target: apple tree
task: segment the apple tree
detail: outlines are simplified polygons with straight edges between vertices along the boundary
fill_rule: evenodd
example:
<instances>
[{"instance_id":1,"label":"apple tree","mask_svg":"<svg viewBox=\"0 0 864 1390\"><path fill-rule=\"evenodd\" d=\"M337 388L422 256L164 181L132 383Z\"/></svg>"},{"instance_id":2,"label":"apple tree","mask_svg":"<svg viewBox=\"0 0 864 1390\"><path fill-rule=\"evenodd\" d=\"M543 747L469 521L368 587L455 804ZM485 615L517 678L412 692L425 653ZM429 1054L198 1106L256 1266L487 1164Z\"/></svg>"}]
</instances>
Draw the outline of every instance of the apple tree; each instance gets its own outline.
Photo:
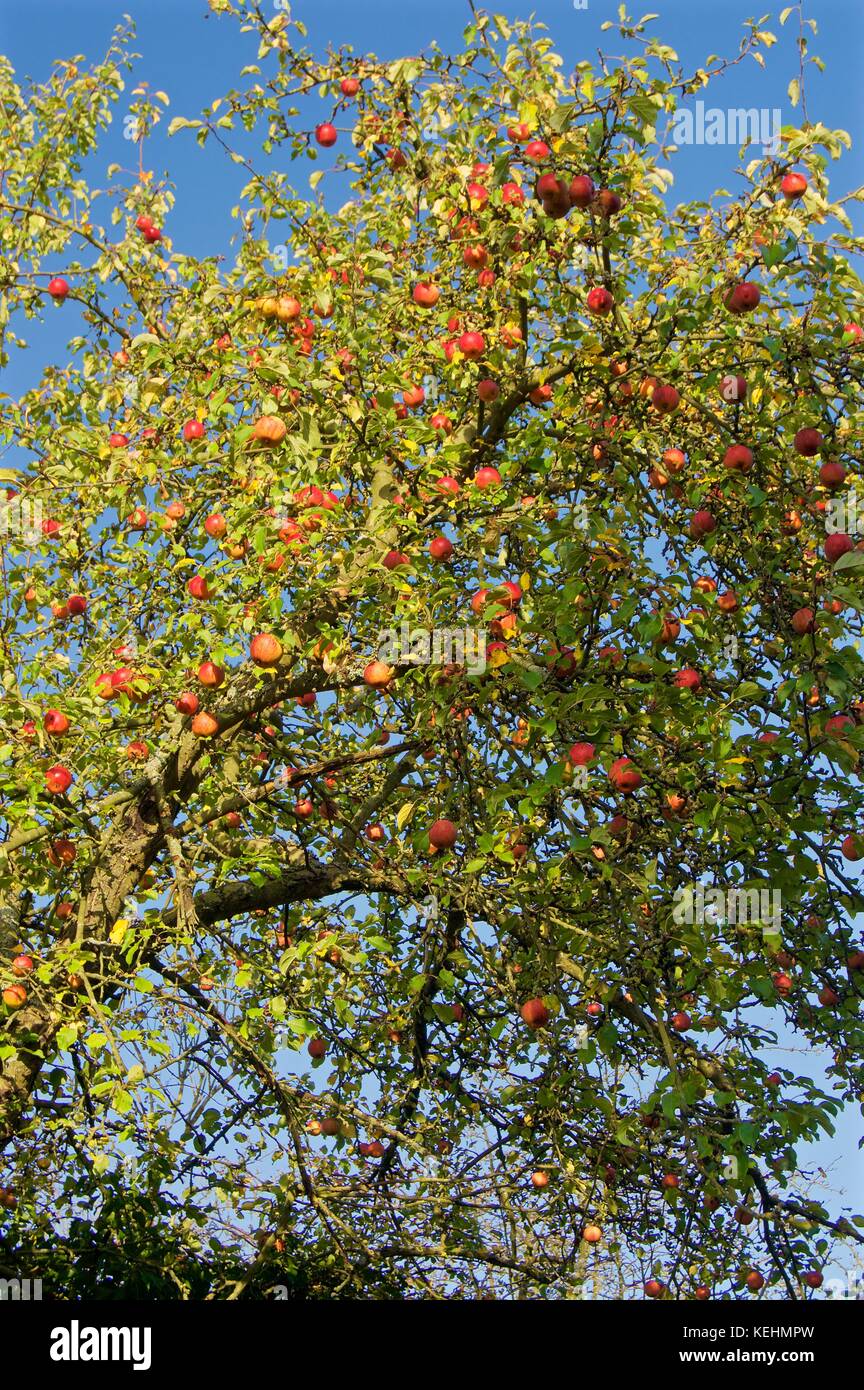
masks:
<instances>
[{"instance_id":1,"label":"apple tree","mask_svg":"<svg viewBox=\"0 0 864 1390\"><path fill-rule=\"evenodd\" d=\"M729 151L735 190L676 205L671 127L677 110L731 64L761 62L775 35L751 25L736 55L687 74L672 49L621 12L619 53L566 70L542 27L477 13L462 48L388 62L342 50L316 56L286 9L266 16L249 0L210 0L246 58L234 89L202 114L173 118L168 133L228 162L238 182L230 260L173 239L174 186L146 167L170 98L130 78L132 34L120 29L101 63L63 62L33 87L0 68L0 361L27 367L27 326L61 315L69 350L0 402L7 496L2 513L0 897L0 1266L41 1274L56 1291L187 1296L408 1297L809 1297L862 1237L862 1219L813 1187L806 1151L860 1095L862 786L861 544L849 515L861 462L862 296L850 206L827 178L850 139L810 119L783 129L777 148ZM140 169L100 164L100 142L127 106L139 125Z\"/></svg>"}]
</instances>

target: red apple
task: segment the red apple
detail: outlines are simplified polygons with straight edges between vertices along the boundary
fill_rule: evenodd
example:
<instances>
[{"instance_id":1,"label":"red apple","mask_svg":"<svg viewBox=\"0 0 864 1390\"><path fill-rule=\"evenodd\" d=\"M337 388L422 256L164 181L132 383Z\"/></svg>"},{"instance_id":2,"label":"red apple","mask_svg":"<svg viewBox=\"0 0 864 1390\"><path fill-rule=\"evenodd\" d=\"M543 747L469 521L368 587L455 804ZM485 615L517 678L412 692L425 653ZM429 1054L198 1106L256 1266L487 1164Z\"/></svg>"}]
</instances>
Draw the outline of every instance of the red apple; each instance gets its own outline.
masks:
<instances>
[{"instance_id":1,"label":"red apple","mask_svg":"<svg viewBox=\"0 0 864 1390\"><path fill-rule=\"evenodd\" d=\"M332 147L336 143L337 137L337 132L335 127L329 122L325 122L318 125L315 130L315 137L318 144L326 148Z\"/></svg>"},{"instance_id":2,"label":"red apple","mask_svg":"<svg viewBox=\"0 0 864 1390\"><path fill-rule=\"evenodd\" d=\"M666 471L674 474L680 472L685 466L687 461L686 456L679 448L669 448L664 451L662 458L662 463Z\"/></svg>"},{"instance_id":3,"label":"red apple","mask_svg":"<svg viewBox=\"0 0 864 1390\"><path fill-rule=\"evenodd\" d=\"M541 406L547 404L552 400L553 394L553 389L550 383L545 383L532 390L529 394L529 399L531 403L537 406Z\"/></svg>"},{"instance_id":4,"label":"red apple","mask_svg":"<svg viewBox=\"0 0 864 1390\"><path fill-rule=\"evenodd\" d=\"M538 180L535 191L537 196L542 203L544 212L549 216L557 219L566 216L571 208L571 204L567 184L552 173L543 174Z\"/></svg>"},{"instance_id":5,"label":"red apple","mask_svg":"<svg viewBox=\"0 0 864 1390\"><path fill-rule=\"evenodd\" d=\"M724 401L731 402L743 401L747 394L747 383L743 376L725 375L720 382L720 392Z\"/></svg>"},{"instance_id":6,"label":"red apple","mask_svg":"<svg viewBox=\"0 0 864 1390\"><path fill-rule=\"evenodd\" d=\"M496 468L489 466L484 466L479 469L475 475L474 479L475 485L479 488L483 489L500 484L502 480L500 474Z\"/></svg>"},{"instance_id":7,"label":"red apple","mask_svg":"<svg viewBox=\"0 0 864 1390\"><path fill-rule=\"evenodd\" d=\"M831 716L826 720L824 728L826 735L835 736L842 736L847 730L851 730L855 728L855 721L848 716L844 715Z\"/></svg>"},{"instance_id":8,"label":"red apple","mask_svg":"<svg viewBox=\"0 0 864 1390\"><path fill-rule=\"evenodd\" d=\"M781 190L785 199L791 202L802 197L808 186L808 181L805 175L796 171L786 173L781 182Z\"/></svg>"},{"instance_id":9,"label":"red apple","mask_svg":"<svg viewBox=\"0 0 864 1390\"><path fill-rule=\"evenodd\" d=\"M595 187L591 178L584 174L574 176L569 186L569 198L572 207L581 208L588 208L595 198Z\"/></svg>"},{"instance_id":10,"label":"red apple","mask_svg":"<svg viewBox=\"0 0 864 1390\"><path fill-rule=\"evenodd\" d=\"M527 159L534 163L542 163L547 159L550 153L548 145L540 140L536 139L530 141L526 144L524 152Z\"/></svg>"},{"instance_id":11,"label":"red apple","mask_svg":"<svg viewBox=\"0 0 864 1390\"><path fill-rule=\"evenodd\" d=\"M224 669L209 661L205 661L199 666L197 674L201 684L209 688L217 688L223 684L225 677Z\"/></svg>"},{"instance_id":12,"label":"red apple","mask_svg":"<svg viewBox=\"0 0 864 1390\"><path fill-rule=\"evenodd\" d=\"M608 189L600 189L596 196L596 202L598 207L602 214L608 218L618 213L622 206L622 200L619 195Z\"/></svg>"},{"instance_id":13,"label":"red apple","mask_svg":"<svg viewBox=\"0 0 864 1390\"><path fill-rule=\"evenodd\" d=\"M570 763L574 766L586 766L595 758L595 744L588 742L578 742L571 745L568 756Z\"/></svg>"},{"instance_id":14,"label":"red apple","mask_svg":"<svg viewBox=\"0 0 864 1390\"><path fill-rule=\"evenodd\" d=\"M591 314L601 316L610 312L614 304L613 296L605 287L595 286L588 293L586 300L586 306Z\"/></svg>"},{"instance_id":15,"label":"red apple","mask_svg":"<svg viewBox=\"0 0 864 1390\"><path fill-rule=\"evenodd\" d=\"M430 827L428 832L429 842L435 849L450 849L455 845L458 833L456 825L451 820L444 818L435 821Z\"/></svg>"},{"instance_id":16,"label":"red apple","mask_svg":"<svg viewBox=\"0 0 864 1390\"><path fill-rule=\"evenodd\" d=\"M761 294L759 286L754 283L744 281L737 284L726 293L725 304L730 313L740 314L752 311L759 305Z\"/></svg>"},{"instance_id":17,"label":"red apple","mask_svg":"<svg viewBox=\"0 0 864 1390\"><path fill-rule=\"evenodd\" d=\"M56 795L61 795L65 793L74 781L72 773L64 765L54 765L45 772L45 783L48 791Z\"/></svg>"},{"instance_id":18,"label":"red apple","mask_svg":"<svg viewBox=\"0 0 864 1390\"><path fill-rule=\"evenodd\" d=\"M54 277L50 281L47 287L47 292L52 299L57 303L62 303L68 295L70 291L70 287L65 279L61 277Z\"/></svg>"},{"instance_id":19,"label":"red apple","mask_svg":"<svg viewBox=\"0 0 864 1390\"><path fill-rule=\"evenodd\" d=\"M550 1017L549 1011L543 999L536 997L527 1000L521 1007L520 1012L523 1022L533 1030L539 1030L548 1024Z\"/></svg>"},{"instance_id":20,"label":"red apple","mask_svg":"<svg viewBox=\"0 0 864 1390\"><path fill-rule=\"evenodd\" d=\"M53 709L49 709L46 713L43 719L43 727L46 732L53 736L59 737L64 735L68 730L70 726L70 722L67 716L59 710Z\"/></svg>"},{"instance_id":21,"label":"red apple","mask_svg":"<svg viewBox=\"0 0 864 1390\"><path fill-rule=\"evenodd\" d=\"M372 688L382 689L389 685L394 675L394 669L381 661L373 661L364 668L364 682Z\"/></svg>"},{"instance_id":22,"label":"red apple","mask_svg":"<svg viewBox=\"0 0 864 1390\"><path fill-rule=\"evenodd\" d=\"M271 667L277 665L283 654L283 648L281 642L271 634L258 634L252 640L250 647L250 658L257 665L263 667Z\"/></svg>"},{"instance_id":23,"label":"red apple","mask_svg":"<svg viewBox=\"0 0 864 1390\"><path fill-rule=\"evenodd\" d=\"M844 533L831 533L826 539L824 546L824 554L827 560L833 565L839 558L853 549L853 542L850 536Z\"/></svg>"},{"instance_id":24,"label":"red apple","mask_svg":"<svg viewBox=\"0 0 864 1390\"><path fill-rule=\"evenodd\" d=\"M625 793L632 793L641 785L642 779L641 772L633 764L629 757L624 756L614 761L609 768L608 777L614 788L618 791Z\"/></svg>"},{"instance_id":25,"label":"red apple","mask_svg":"<svg viewBox=\"0 0 864 1390\"><path fill-rule=\"evenodd\" d=\"M458 339L458 347L463 356L472 361L477 360L482 357L485 350L485 340L482 334L478 332L464 332Z\"/></svg>"},{"instance_id":26,"label":"red apple","mask_svg":"<svg viewBox=\"0 0 864 1390\"><path fill-rule=\"evenodd\" d=\"M831 488L842 485L847 476L847 471L844 465L837 460L829 460L821 465L819 472L820 482L825 486Z\"/></svg>"},{"instance_id":27,"label":"red apple","mask_svg":"<svg viewBox=\"0 0 864 1390\"><path fill-rule=\"evenodd\" d=\"M454 548L451 542L445 536L437 536L432 539L429 544L429 553L432 559L438 561L446 561L450 559L454 552Z\"/></svg>"},{"instance_id":28,"label":"red apple","mask_svg":"<svg viewBox=\"0 0 864 1390\"><path fill-rule=\"evenodd\" d=\"M175 708L184 715L194 715L199 710L199 701L197 695L192 692L184 692L179 696L175 702Z\"/></svg>"},{"instance_id":29,"label":"red apple","mask_svg":"<svg viewBox=\"0 0 864 1390\"><path fill-rule=\"evenodd\" d=\"M724 455L724 466L731 471L738 471L746 474L752 468L754 461L754 455L748 447L740 444L736 444L728 447Z\"/></svg>"},{"instance_id":30,"label":"red apple","mask_svg":"<svg viewBox=\"0 0 864 1390\"><path fill-rule=\"evenodd\" d=\"M183 427L183 438L188 442L200 439L205 437L206 431L204 424L200 421L196 420L188 420Z\"/></svg>"},{"instance_id":31,"label":"red apple","mask_svg":"<svg viewBox=\"0 0 864 1390\"><path fill-rule=\"evenodd\" d=\"M495 380L485 379L479 382L477 386L477 393L480 400L485 403L489 403L497 399L500 393L500 388Z\"/></svg>"},{"instance_id":32,"label":"red apple","mask_svg":"<svg viewBox=\"0 0 864 1390\"><path fill-rule=\"evenodd\" d=\"M193 733L201 737L213 737L219 730L219 722L213 715L206 711L202 711L195 714L190 727Z\"/></svg>"},{"instance_id":33,"label":"red apple","mask_svg":"<svg viewBox=\"0 0 864 1390\"><path fill-rule=\"evenodd\" d=\"M446 475L436 479L436 489L443 494L448 495L457 495L461 490L459 482L452 476Z\"/></svg>"},{"instance_id":34,"label":"red apple","mask_svg":"<svg viewBox=\"0 0 864 1390\"><path fill-rule=\"evenodd\" d=\"M699 509L694 513L690 523L689 530L690 536L694 539L700 539L704 536L712 533L716 528L716 520L710 512L704 509Z\"/></svg>"},{"instance_id":35,"label":"red apple","mask_svg":"<svg viewBox=\"0 0 864 1390\"><path fill-rule=\"evenodd\" d=\"M208 600L211 596L207 580L203 575L196 575L189 579L187 583L187 590L191 597L201 600Z\"/></svg>"},{"instance_id":36,"label":"red apple","mask_svg":"<svg viewBox=\"0 0 864 1390\"><path fill-rule=\"evenodd\" d=\"M790 625L795 633L800 636L811 633L815 630L815 615L812 609L808 607L803 607L795 612L790 619Z\"/></svg>"},{"instance_id":37,"label":"red apple","mask_svg":"<svg viewBox=\"0 0 864 1390\"><path fill-rule=\"evenodd\" d=\"M384 555L382 562L383 566L390 571L402 566L408 566L411 562L409 557L405 554L395 550L391 550Z\"/></svg>"},{"instance_id":38,"label":"red apple","mask_svg":"<svg viewBox=\"0 0 864 1390\"><path fill-rule=\"evenodd\" d=\"M677 409L680 399L678 390L670 385L659 385L654 388L652 395L652 404L661 414L668 414Z\"/></svg>"},{"instance_id":39,"label":"red apple","mask_svg":"<svg viewBox=\"0 0 864 1390\"><path fill-rule=\"evenodd\" d=\"M820 452L822 444L822 435L818 430L812 427L797 430L793 442L796 453L809 458Z\"/></svg>"},{"instance_id":40,"label":"red apple","mask_svg":"<svg viewBox=\"0 0 864 1390\"><path fill-rule=\"evenodd\" d=\"M420 282L414 286L413 293L414 302L421 307L428 308L434 307L440 297L440 291L438 287L428 282Z\"/></svg>"}]
</instances>

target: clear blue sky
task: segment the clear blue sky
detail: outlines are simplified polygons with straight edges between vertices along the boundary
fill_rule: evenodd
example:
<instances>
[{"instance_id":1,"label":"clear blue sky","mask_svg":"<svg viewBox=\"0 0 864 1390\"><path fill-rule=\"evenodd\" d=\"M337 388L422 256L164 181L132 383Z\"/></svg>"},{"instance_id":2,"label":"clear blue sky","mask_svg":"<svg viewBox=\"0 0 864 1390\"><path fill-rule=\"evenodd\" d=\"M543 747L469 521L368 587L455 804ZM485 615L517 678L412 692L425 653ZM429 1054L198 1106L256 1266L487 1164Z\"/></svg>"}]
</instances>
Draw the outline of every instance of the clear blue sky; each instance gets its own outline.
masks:
<instances>
[{"instance_id":1,"label":"clear blue sky","mask_svg":"<svg viewBox=\"0 0 864 1390\"><path fill-rule=\"evenodd\" d=\"M242 61L254 61L254 46L242 50L235 22L212 16L204 0L37 0L19 0L0 9L0 48L11 60L19 76L47 77L53 60L83 54L89 61L103 54L113 27L128 10L138 27L136 50L143 55L134 77L170 94L169 116L197 116L202 108L238 82ZM702 65L709 54L734 55L747 17L772 11L773 19L764 25L779 36L763 71L749 58L704 94L709 105L729 108L780 107L782 124L797 124L801 117L788 104L787 85L798 69L794 15L782 30L776 18L783 5L756 0L630 0L631 14L658 12L652 31L677 50L688 71ZM292 11L308 25L310 45L321 51L331 42L389 58L420 50L435 39L442 47L457 47L470 16L468 0L435 0L434 5L408 0L299 0ZM805 0L805 11L820 27L810 46L827 64L824 74L810 67L805 85L810 118L848 131L858 143L831 172L843 192L864 183L864 3L860 0ZM243 175L214 150L201 151L187 134L166 139L167 120L147 151L145 162L159 178L166 170L177 190L177 203L169 228L176 250L203 256L229 252L230 215ZM545 22L568 67L598 51L619 54L623 47L614 32L601 33L602 21L616 18L619 0L588 0L588 10L574 10L573 0L535 0L534 4L500 0L488 8L511 17L534 15ZM733 189L737 148L701 146L682 150L676 161L675 201L708 197L718 186ZM849 1200L861 1200L860 1117L851 1110L842 1120L838 1138L817 1146L818 1161L832 1168L828 1187L846 1189ZM49 315L44 328L29 324L26 334L34 349L28 361L12 362L2 386L8 393L22 390L39 376L45 359L64 360L66 338L75 330L69 318ZM106 166L113 161L132 168L136 149L123 139L120 119L88 172L93 183L104 186ZM316 105L309 110L309 127L329 113ZM95 221L108 220L108 207L96 208ZM263 10L277 12L272 0L261 0ZM810 1070L799 1054L790 1063ZM118 117L125 115L129 104L121 100Z\"/></svg>"}]
</instances>

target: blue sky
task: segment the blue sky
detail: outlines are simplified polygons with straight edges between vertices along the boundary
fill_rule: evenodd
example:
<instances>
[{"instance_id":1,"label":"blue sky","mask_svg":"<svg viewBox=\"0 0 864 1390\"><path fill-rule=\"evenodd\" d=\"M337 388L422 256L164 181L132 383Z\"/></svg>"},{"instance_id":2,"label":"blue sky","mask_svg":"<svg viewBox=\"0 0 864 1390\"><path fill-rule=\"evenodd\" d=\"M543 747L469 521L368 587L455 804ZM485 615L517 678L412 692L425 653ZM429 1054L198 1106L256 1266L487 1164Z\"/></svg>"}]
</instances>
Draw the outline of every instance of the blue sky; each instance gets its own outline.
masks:
<instances>
[{"instance_id":1,"label":"blue sky","mask_svg":"<svg viewBox=\"0 0 864 1390\"><path fill-rule=\"evenodd\" d=\"M10 58L19 77L47 78L53 60L83 54L89 61L103 54L113 27L129 11L137 26L136 50L143 55L134 77L170 94L169 116L197 116L202 108L237 82L241 62L254 60L253 44L245 57L234 22L212 16L202 0L60 0L39 0L0 8L0 49ZM309 45L321 52L330 42L388 58L418 51L435 39L441 47L457 47L471 14L467 0L437 0L433 6L404 0L299 0L292 12L309 26ZM187 134L166 139L167 120L148 148L145 163L159 178L166 170L177 191L177 203L169 226L175 249L203 256L228 252L232 227L230 212L244 177L216 150L201 151ZM859 0L806 0L806 13L817 21L819 33L810 39L811 50L826 62L824 74L810 66L805 83L809 116L859 137L864 113L864 4ZM631 13L660 13L651 31L675 48L688 71L703 64L708 54L734 55L747 17L768 11L768 0L631 0ZM780 108L782 124L798 124L800 117L787 100L787 85L798 70L795 15L782 30L777 21L779 3L765 26L779 36L762 69L749 57L703 95L712 106ZM488 8L515 18L533 12L547 27L568 68L602 48L613 55L625 51L615 32L601 33L602 21L615 18L619 0L588 0L588 10L574 9L573 0L538 0L532 5L501 0ZM676 159L673 199L705 198L718 187L733 189L738 148L727 146L683 148ZM75 330L70 316L49 314L46 326L28 325L26 334L35 351L9 367L2 388L14 393L33 383L46 359L64 360L66 338ZM818 1161L832 1166L828 1187L862 1195L861 1166L857 1145L861 1118L852 1111L841 1121L838 1139L817 1146ZM132 169L136 162L135 146L124 139L119 118L90 172L93 182L104 185L105 169L112 160ZM864 144L859 143L831 172L843 192L864 182ZM309 126L329 114L322 103L310 108ZM109 219L105 204L95 210L96 221ZM799 1055L786 1062L811 1070ZM277 11L272 0L262 0L262 9ZM117 117L125 115L129 101L121 101Z\"/></svg>"},{"instance_id":2,"label":"blue sky","mask_svg":"<svg viewBox=\"0 0 864 1390\"><path fill-rule=\"evenodd\" d=\"M201 108L237 81L240 50L236 23L211 15L205 0L51 0L37 0L33 4L0 7L0 49L10 57L18 73L44 78L53 59L83 53L91 59L104 51L112 28L127 11L135 19L142 62L135 74L171 96L170 115L198 116ZM742 35L744 18L773 10L775 20L765 26L779 36L763 70L749 57L708 90L707 102L721 107L780 107L783 124L797 121L786 94L789 80L797 73L794 14L782 30L776 20L781 7L764 0L630 0L631 14L659 13L651 31L675 48L688 71L701 65L709 54L734 55ZM292 11L308 25L310 46L347 45L388 58L419 50L435 39L442 47L458 45L470 14L468 0L437 0L433 6L402 0L298 0ZM242 177L224 158L199 150L188 135L168 139L155 137L147 162L158 173L167 168L177 186L177 205L170 224L175 244L206 254L226 249L231 230L229 211ZM864 9L858 0L805 0L806 10L820 28L810 48L827 63L824 74L810 67L805 84L810 115L852 133L863 125ZM574 10L572 0L538 0L534 5L504 0L487 8L512 17L533 13L546 24L568 67L603 48L614 55L624 50L614 31L601 32L601 23L617 16L618 0L588 0L588 10ZM700 197L728 182L738 157L736 148L702 146L683 149L676 161L675 198ZM864 183L864 155L859 147L834 167L845 188ZM110 157L131 166L133 145L123 142L119 123L110 142ZM315 103L314 121L330 113ZM262 9L277 12L273 0L262 0Z\"/></svg>"}]
</instances>

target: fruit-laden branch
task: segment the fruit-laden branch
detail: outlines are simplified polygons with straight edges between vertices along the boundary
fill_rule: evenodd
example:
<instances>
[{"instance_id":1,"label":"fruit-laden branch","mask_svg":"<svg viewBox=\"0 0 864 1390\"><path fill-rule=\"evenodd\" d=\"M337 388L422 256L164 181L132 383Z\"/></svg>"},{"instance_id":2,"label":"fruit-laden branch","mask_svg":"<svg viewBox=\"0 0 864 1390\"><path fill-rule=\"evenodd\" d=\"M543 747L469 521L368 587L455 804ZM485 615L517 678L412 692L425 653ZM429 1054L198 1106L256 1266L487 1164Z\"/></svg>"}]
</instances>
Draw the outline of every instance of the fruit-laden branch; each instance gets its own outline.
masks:
<instances>
[{"instance_id":1,"label":"fruit-laden branch","mask_svg":"<svg viewBox=\"0 0 864 1390\"><path fill-rule=\"evenodd\" d=\"M666 1053L671 1045L682 1060L701 1073L713 1085L737 1096L737 1088L720 1061L702 1053L686 1039L676 1036L672 1040L658 1019L653 1019L634 1001L625 997L624 991L620 989L605 1002L610 1011L628 1019ZM850 1236L860 1244L864 1244L864 1235L844 1219L835 1220L821 1216L812 1209L772 1195L763 1176L755 1166L751 1165L749 1171L762 1198L766 1212L782 1209L834 1230L839 1235ZM581 966L563 951L557 954L558 968L581 983L585 983L585 973Z\"/></svg>"},{"instance_id":2,"label":"fruit-laden branch","mask_svg":"<svg viewBox=\"0 0 864 1390\"><path fill-rule=\"evenodd\" d=\"M235 811L241 811L267 800L289 787L301 785L308 780L331 773L388 760L418 748L419 744L407 742L395 746L361 751L288 770L262 783L251 785L222 799L217 805L206 812L189 818L177 827L178 838L184 838Z\"/></svg>"},{"instance_id":3,"label":"fruit-laden branch","mask_svg":"<svg viewBox=\"0 0 864 1390\"><path fill-rule=\"evenodd\" d=\"M121 812L106 834L88 871L88 880L78 916L78 937L91 945L105 942L127 899L133 894L165 844L165 822L158 803L172 804L175 798L187 805L206 774L198 769L210 742L183 728L172 744L151 759L133 797L111 804ZM52 1004L47 993L42 1000L34 997L7 1022L7 1033L17 1050L0 1067L0 1151L7 1145L24 1119L27 1102L61 1025L64 990L61 986ZM250 714L321 688L320 673L310 670L299 675L286 672L259 683L251 672L240 673L230 700L218 708L224 734L241 727ZM252 885L230 886L201 904L204 922L222 920L243 910ZM312 870L304 886L319 897L334 889L325 886L339 879L341 871ZM281 889L270 882L262 887L260 906L282 902ZM97 998L104 999L120 985L110 973L96 984ZM379 890L403 891L403 884L382 878ZM65 967L58 961L57 984L65 975ZM333 690L347 688L332 680L326 687ZM168 925L176 923L176 911L167 917ZM303 889L295 883L293 891L302 896ZM195 897L191 906L197 911L200 899ZM345 871L345 887L352 877ZM49 834L47 826L38 833Z\"/></svg>"},{"instance_id":4,"label":"fruit-laden branch","mask_svg":"<svg viewBox=\"0 0 864 1390\"><path fill-rule=\"evenodd\" d=\"M263 883L248 881L230 882L194 896L195 915L202 926L208 926L248 913L306 900L317 900L340 892L385 893L422 898L422 892L412 892L400 876L377 871L317 863L300 848L292 847L285 850L295 862L281 874ZM177 921L176 908L161 915L166 927L173 927Z\"/></svg>"}]
</instances>

